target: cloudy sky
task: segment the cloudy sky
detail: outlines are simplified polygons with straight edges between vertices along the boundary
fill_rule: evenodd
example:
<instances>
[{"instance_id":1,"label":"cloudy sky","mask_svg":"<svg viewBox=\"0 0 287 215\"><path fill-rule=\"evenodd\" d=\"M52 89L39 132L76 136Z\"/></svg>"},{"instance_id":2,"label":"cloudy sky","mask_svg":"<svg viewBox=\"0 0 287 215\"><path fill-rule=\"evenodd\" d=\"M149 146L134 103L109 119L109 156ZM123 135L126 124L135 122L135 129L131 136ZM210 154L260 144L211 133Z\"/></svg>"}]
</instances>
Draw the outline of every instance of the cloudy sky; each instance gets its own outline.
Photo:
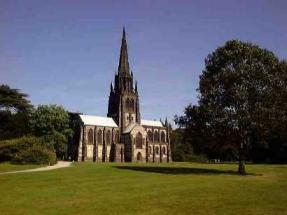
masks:
<instances>
[{"instance_id":1,"label":"cloudy sky","mask_svg":"<svg viewBox=\"0 0 287 215\"><path fill-rule=\"evenodd\" d=\"M198 94L196 90L198 86L199 77L204 67L204 58L210 53L230 39L238 39L255 43L274 52L281 59L287 59L287 1L224 0L218 1L203 1L133 0L129 1L61 0L0 0L0 83L8 84L13 88L17 88L28 94L30 99L34 105L43 104L60 104L70 111L77 111L88 114L106 115L109 91L109 84L113 80L118 64L122 27L126 26L130 64L138 83L140 98L142 118L149 119L156 119L168 117L172 121L174 114L181 114L185 106L190 103L196 103Z\"/></svg>"}]
</instances>

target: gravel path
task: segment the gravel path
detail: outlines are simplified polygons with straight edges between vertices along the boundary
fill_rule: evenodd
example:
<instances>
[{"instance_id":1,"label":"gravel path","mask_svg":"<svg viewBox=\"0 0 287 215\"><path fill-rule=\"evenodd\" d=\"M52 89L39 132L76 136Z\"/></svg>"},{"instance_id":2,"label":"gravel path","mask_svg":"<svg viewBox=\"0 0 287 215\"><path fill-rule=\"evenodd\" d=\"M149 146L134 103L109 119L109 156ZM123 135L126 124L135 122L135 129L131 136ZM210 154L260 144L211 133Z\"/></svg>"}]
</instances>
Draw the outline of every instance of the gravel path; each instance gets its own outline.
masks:
<instances>
[{"instance_id":1,"label":"gravel path","mask_svg":"<svg viewBox=\"0 0 287 215\"><path fill-rule=\"evenodd\" d=\"M63 161L58 161L57 164L56 164L52 166L41 167L41 168L30 169L15 171L6 172L0 173L1 174L7 174L18 173L33 172L46 171L62 168L69 167L72 163L73 162Z\"/></svg>"}]
</instances>

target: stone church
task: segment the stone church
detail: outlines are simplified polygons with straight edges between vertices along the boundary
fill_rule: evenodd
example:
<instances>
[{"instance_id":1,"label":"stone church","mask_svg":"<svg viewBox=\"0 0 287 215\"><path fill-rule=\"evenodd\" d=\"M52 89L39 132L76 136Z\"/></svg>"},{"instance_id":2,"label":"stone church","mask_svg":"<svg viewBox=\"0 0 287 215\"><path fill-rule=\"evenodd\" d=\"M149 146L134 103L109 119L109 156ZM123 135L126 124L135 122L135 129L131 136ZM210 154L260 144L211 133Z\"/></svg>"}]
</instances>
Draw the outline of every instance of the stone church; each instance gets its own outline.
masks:
<instances>
[{"instance_id":1,"label":"stone church","mask_svg":"<svg viewBox=\"0 0 287 215\"><path fill-rule=\"evenodd\" d=\"M91 160L97 162L171 162L171 152L169 130L167 119L165 122L150 120L141 120L139 95L136 81L134 85L134 78L129 66L127 42L126 38L125 29L123 29L118 70L115 75L114 86L111 82L107 117L103 117L90 115L76 114L71 114L72 121L74 122L75 134L73 139L69 147L69 156L74 160L82 161Z\"/></svg>"}]
</instances>

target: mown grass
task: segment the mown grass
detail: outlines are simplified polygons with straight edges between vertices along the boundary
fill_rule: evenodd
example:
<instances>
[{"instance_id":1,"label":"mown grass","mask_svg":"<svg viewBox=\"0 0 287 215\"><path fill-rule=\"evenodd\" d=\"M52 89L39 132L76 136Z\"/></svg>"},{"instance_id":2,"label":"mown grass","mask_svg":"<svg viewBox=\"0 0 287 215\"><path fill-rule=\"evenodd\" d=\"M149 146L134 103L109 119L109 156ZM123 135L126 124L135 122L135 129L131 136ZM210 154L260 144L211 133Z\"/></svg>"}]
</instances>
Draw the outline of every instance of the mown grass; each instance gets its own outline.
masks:
<instances>
[{"instance_id":1,"label":"mown grass","mask_svg":"<svg viewBox=\"0 0 287 215\"><path fill-rule=\"evenodd\" d=\"M236 175L237 164L207 164L185 163L157 164L113 164L76 163L72 167L45 172L25 173L0 175L0 214L111 214L287 214L287 165L248 165L247 170L250 174L246 176L240 176Z\"/></svg>"},{"instance_id":2,"label":"mown grass","mask_svg":"<svg viewBox=\"0 0 287 215\"><path fill-rule=\"evenodd\" d=\"M3 162L5 163L0 163L0 173L8 172L13 171L23 170L28 169L30 169L42 167L45 165L35 165L31 164L27 165L20 165L12 164L8 162Z\"/></svg>"}]
</instances>

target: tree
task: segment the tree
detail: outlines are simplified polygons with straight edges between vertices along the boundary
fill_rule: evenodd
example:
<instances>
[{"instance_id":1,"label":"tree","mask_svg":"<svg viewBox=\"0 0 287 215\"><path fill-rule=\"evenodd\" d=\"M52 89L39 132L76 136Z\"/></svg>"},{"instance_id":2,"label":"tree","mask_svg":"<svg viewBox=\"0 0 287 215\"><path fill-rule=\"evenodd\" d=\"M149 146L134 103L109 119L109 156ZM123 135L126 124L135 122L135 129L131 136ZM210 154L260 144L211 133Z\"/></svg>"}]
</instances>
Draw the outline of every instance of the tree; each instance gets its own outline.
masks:
<instances>
[{"instance_id":1,"label":"tree","mask_svg":"<svg viewBox=\"0 0 287 215\"><path fill-rule=\"evenodd\" d=\"M1 120L0 127L0 139L7 139L21 136L29 132L28 122L29 114L33 107L28 99L27 100L28 95L20 92L18 89L12 89L7 85L0 85L0 122Z\"/></svg>"},{"instance_id":2,"label":"tree","mask_svg":"<svg viewBox=\"0 0 287 215\"><path fill-rule=\"evenodd\" d=\"M1 111L6 110L14 112L18 112L27 111L31 109L32 107L29 100L27 100L28 95L20 92L19 91L18 89L12 89L7 85L0 85L0 109Z\"/></svg>"},{"instance_id":3,"label":"tree","mask_svg":"<svg viewBox=\"0 0 287 215\"><path fill-rule=\"evenodd\" d=\"M68 143L68 138L72 136L73 131L69 128L69 116L63 107L54 105L40 105L32 114L30 122L31 128L34 134L38 136L44 137L48 146L55 149L57 157L62 158L66 156Z\"/></svg>"},{"instance_id":4,"label":"tree","mask_svg":"<svg viewBox=\"0 0 287 215\"><path fill-rule=\"evenodd\" d=\"M206 123L210 126L210 129L221 133L227 131L231 134L237 136L237 144L239 147L239 166L238 170L239 174L246 174L245 167L245 155L246 149L250 142L251 133L256 132L261 135L260 138L265 138L269 120L276 121L271 116L275 116L276 108L272 103L272 95L274 83L278 61L274 54L266 49L262 49L255 45L235 40L226 42L224 46L217 49L205 59L205 69L200 78L200 84L199 88L200 94L200 99L199 103L210 117Z\"/></svg>"},{"instance_id":5,"label":"tree","mask_svg":"<svg viewBox=\"0 0 287 215\"><path fill-rule=\"evenodd\" d=\"M182 130L182 142L185 148L190 148L191 150L185 152L191 154L191 153L198 154L204 154L210 159L216 159L232 161L236 159L237 155L234 148L234 141L235 137L231 131L223 127L211 127L209 123L211 115L205 109L204 111L203 106L195 105L188 105L184 111L184 116L175 116L175 122Z\"/></svg>"}]
</instances>

